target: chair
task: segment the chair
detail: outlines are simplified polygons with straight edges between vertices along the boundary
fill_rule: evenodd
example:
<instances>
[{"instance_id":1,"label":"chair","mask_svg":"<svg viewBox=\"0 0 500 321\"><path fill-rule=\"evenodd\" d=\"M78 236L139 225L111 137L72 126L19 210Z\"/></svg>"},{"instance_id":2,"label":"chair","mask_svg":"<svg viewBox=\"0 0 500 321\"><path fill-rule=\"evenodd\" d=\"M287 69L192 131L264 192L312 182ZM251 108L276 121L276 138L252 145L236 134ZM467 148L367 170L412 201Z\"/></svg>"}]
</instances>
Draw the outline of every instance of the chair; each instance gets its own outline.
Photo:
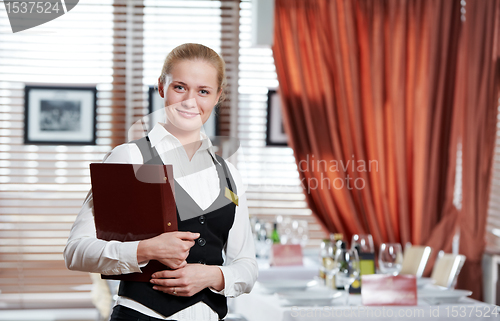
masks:
<instances>
[{"instance_id":1,"label":"chair","mask_svg":"<svg viewBox=\"0 0 500 321\"><path fill-rule=\"evenodd\" d=\"M446 254L442 251L440 251L436 262L433 268L431 276L435 283L433 284L449 288L454 288L457 278L464 263L466 259L465 255Z\"/></svg>"},{"instance_id":2,"label":"chair","mask_svg":"<svg viewBox=\"0 0 500 321\"><path fill-rule=\"evenodd\" d=\"M90 273L90 275L92 282L91 298L92 302L98 311L99 315L95 321L103 321L108 320L112 311L113 306L114 306L118 290L119 282L121 281L113 280L107 280L101 279L101 275L96 273Z\"/></svg>"},{"instance_id":3,"label":"chair","mask_svg":"<svg viewBox=\"0 0 500 321\"><path fill-rule=\"evenodd\" d=\"M407 274L414 275L417 277L421 277L423 273L431 252L431 248L428 246L411 246L407 245L404 252L403 260L402 265L401 274Z\"/></svg>"}]
</instances>

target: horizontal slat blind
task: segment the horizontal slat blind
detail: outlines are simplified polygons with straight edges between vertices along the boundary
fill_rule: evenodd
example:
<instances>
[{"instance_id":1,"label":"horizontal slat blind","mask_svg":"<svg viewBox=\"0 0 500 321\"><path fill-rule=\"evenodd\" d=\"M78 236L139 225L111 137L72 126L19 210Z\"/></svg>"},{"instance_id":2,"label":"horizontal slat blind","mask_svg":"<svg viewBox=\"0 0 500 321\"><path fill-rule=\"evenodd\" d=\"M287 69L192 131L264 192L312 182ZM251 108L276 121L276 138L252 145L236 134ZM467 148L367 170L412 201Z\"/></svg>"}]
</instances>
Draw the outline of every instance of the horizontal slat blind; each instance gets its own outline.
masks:
<instances>
[{"instance_id":1,"label":"horizontal slat blind","mask_svg":"<svg viewBox=\"0 0 500 321\"><path fill-rule=\"evenodd\" d=\"M113 0L113 17L114 21L113 30L113 86L117 89L113 92L114 106L122 106L114 109L116 116L125 118L125 126L122 131L118 132L116 138L113 142L113 146L142 137L142 131L139 131L140 137L137 137L129 130L134 122L144 116L147 112L147 88L142 87L144 62L143 61L144 43L144 0Z\"/></svg>"},{"instance_id":2,"label":"horizontal slat blind","mask_svg":"<svg viewBox=\"0 0 500 321\"><path fill-rule=\"evenodd\" d=\"M4 6L0 5L0 264L0 309L15 308L90 307L90 279L88 274L66 270L62 254L71 226L90 187L88 163L101 161L120 132L118 141L123 139L124 117L116 114L112 95L117 89L113 84L113 11L110 0L89 0L78 4L70 13L40 26L13 35ZM96 85L98 90L97 105L97 146L51 146L23 145L24 116L24 84L65 85Z\"/></svg>"},{"instance_id":3,"label":"horizontal slat blind","mask_svg":"<svg viewBox=\"0 0 500 321\"><path fill-rule=\"evenodd\" d=\"M269 221L274 221L277 215L289 216L293 219L307 220L309 224L309 241L308 246L315 247L319 246L320 240L328 235L311 212L306 203L300 182L293 152L290 147L276 147L266 146L267 106L267 90L278 88L278 84L271 48L251 48L251 1L247 0L241 2L240 21L240 47L238 123L238 137L241 142L242 152L239 156L238 166L247 185L250 215Z\"/></svg>"},{"instance_id":4,"label":"horizontal slat blind","mask_svg":"<svg viewBox=\"0 0 500 321\"><path fill-rule=\"evenodd\" d=\"M493 167L492 174L491 190L490 192L486 236L487 248L495 252L500 252L500 115L497 120L497 128ZM499 97L498 104L499 112L500 110L500 92L496 95Z\"/></svg>"}]
</instances>

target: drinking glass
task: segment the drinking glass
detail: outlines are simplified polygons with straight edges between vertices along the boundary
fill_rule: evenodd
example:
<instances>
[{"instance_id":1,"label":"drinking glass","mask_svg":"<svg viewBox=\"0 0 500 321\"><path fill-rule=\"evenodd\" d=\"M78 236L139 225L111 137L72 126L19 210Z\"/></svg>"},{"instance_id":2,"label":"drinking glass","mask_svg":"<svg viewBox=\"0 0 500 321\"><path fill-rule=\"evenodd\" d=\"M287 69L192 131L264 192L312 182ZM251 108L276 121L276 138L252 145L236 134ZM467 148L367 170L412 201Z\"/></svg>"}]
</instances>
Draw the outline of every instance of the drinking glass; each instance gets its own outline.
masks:
<instances>
[{"instance_id":1,"label":"drinking glass","mask_svg":"<svg viewBox=\"0 0 500 321\"><path fill-rule=\"evenodd\" d=\"M303 248L307 245L309 238L309 231L308 222L305 220L299 220L299 224L298 233L300 241L300 245L301 244Z\"/></svg>"},{"instance_id":2,"label":"drinking glass","mask_svg":"<svg viewBox=\"0 0 500 321\"><path fill-rule=\"evenodd\" d=\"M336 250L334 262L335 276L335 283L339 286L343 286L345 290L346 294L346 305L349 306L349 288L352 283L356 280L360 273L359 259L357 251L354 249L350 249L340 248Z\"/></svg>"},{"instance_id":3,"label":"drinking glass","mask_svg":"<svg viewBox=\"0 0 500 321\"><path fill-rule=\"evenodd\" d=\"M366 253L374 253L375 249L373 239L371 234L355 234L352 236L351 245L351 249L355 249L355 245L359 245L360 249L361 252Z\"/></svg>"},{"instance_id":4,"label":"drinking glass","mask_svg":"<svg viewBox=\"0 0 500 321\"><path fill-rule=\"evenodd\" d=\"M292 223L292 238L291 243L294 244L299 244L303 247L307 245L308 239L308 222L305 220L293 220Z\"/></svg>"},{"instance_id":5,"label":"drinking glass","mask_svg":"<svg viewBox=\"0 0 500 321\"><path fill-rule=\"evenodd\" d=\"M267 227L265 226L269 223L262 220L256 220L253 230L254 230L254 234L255 246L256 256L263 259L267 259L269 258L272 242L268 236Z\"/></svg>"},{"instance_id":6,"label":"drinking glass","mask_svg":"<svg viewBox=\"0 0 500 321\"><path fill-rule=\"evenodd\" d=\"M398 275L402 268L403 254L401 244L397 243L384 243L380 245L379 258L379 267L382 273L387 274Z\"/></svg>"},{"instance_id":7,"label":"drinking glass","mask_svg":"<svg viewBox=\"0 0 500 321\"><path fill-rule=\"evenodd\" d=\"M278 231L280 238L280 243L283 244L292 244L293 230L293 226L292 221L290 217L286 217L279 220L278 221Z\"/></svg>"}]
</instances>

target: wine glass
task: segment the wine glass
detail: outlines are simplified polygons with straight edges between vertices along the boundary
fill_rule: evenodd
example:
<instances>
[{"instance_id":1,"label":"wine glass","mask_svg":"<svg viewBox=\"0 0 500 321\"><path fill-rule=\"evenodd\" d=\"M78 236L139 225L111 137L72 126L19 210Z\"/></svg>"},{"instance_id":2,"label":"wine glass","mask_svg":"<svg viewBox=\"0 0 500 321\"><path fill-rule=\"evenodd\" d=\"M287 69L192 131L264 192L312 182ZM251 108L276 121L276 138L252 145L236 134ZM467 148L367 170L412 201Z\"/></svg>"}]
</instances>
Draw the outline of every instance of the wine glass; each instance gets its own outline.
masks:
<instances>
[{"instance_id":1,"label":"wine glass","mask_svg":"<svg viewBox=\"0 0 500 321\"><path fill-rule=\"evenodd\" d=\"M351 245L351 249L355 249L355 245L359 245L360 251L364 253L374 253L375 249L373 239L371 234L355 234L352 236Z\"/></svg>"},{"instance_id":2,"label":"wine glass","mask_svg":"<svg viewBox=\"0 0 500 321\"><path fill-rule=\"evenodd\" d=\"M360 273L359 259L357 251L353 249L340 248L336 251L334 260L335 278L335 283L340 286L344 287L346 294L346 305L349 306L349 288L352 283L356 280Z\"/></svg>"},{"instance_id":3,"label":"wine glass","mask_svg":"<svg viewBox=\"0 0 500 321\"><path fill-rule=\"evenodd\" d=\"M299 244L303 247L307 244L308 240L308 224L306 220L293 220L292 223L292 238L291 243L294 244Z\"/></svg>"},{"instance_id":4,"label":"wine glass","mask_svg":"<svg viewBox=\"0 0 500 321\"><path fill-rule=\"evenodd\" d=\"M278 221L278 232L280 236L280 243L283 244L292 244L292 239L293 235L292 234L293 230L292 221L290 217L286 217L279 220Z\"/></svg>"},{"instance_id":5,"label":"wine glass","mask_svg":"<svg viewBox=\"0 0 500 321\"><path fill-rule=\"evenodd\" d=\"M308 222L305 220L299 220L299 224L298 233L300 241L300 245L301 244L303 248L307 245L309 238L309 231Z\"/></svg>"},{"instance_id":6,"label":"wine glass","mask_svg":"<svg viewBox=\"0 0 500 321\"><path fill-rule=\"evenodd\" d=\"M379 258L379 267L382 273L387 274L398 275L402 268L403 254L401 244L397 243L384 243L380 245Z\"/></svg>"},{"instance_id":7,"label":"wine glass","mask_svg":"<svg viewBox=\"0 0 500 321\"><path fill-rule=\"evenodd\" d=\"M267 228L266 226L268 222L261 220L256 220L253 230L254 230L254 236L256 256L263 259L268 259L271 250L272 242L268 236Z\"/></svg>"}]
</instances>

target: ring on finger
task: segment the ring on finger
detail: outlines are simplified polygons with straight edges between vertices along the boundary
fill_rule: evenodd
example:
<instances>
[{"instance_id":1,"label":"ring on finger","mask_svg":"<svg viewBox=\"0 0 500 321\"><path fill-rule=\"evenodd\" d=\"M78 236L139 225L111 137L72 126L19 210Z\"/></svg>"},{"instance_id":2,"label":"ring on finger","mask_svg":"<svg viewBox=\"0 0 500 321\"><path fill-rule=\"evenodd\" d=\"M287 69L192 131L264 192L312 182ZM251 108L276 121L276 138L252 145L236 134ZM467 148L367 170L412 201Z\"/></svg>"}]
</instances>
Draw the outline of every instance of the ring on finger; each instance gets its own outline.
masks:
<instances>
[{"instance_id":1,"label":"ring on finger","mask_svg":"<svg viewBox=\"0 0 500 321\"><path fill-rule=\"evenodd\" d=\"M174 286L172 294L175 295L177 294L175 288Z\"/></svg>"}]
</instances>

